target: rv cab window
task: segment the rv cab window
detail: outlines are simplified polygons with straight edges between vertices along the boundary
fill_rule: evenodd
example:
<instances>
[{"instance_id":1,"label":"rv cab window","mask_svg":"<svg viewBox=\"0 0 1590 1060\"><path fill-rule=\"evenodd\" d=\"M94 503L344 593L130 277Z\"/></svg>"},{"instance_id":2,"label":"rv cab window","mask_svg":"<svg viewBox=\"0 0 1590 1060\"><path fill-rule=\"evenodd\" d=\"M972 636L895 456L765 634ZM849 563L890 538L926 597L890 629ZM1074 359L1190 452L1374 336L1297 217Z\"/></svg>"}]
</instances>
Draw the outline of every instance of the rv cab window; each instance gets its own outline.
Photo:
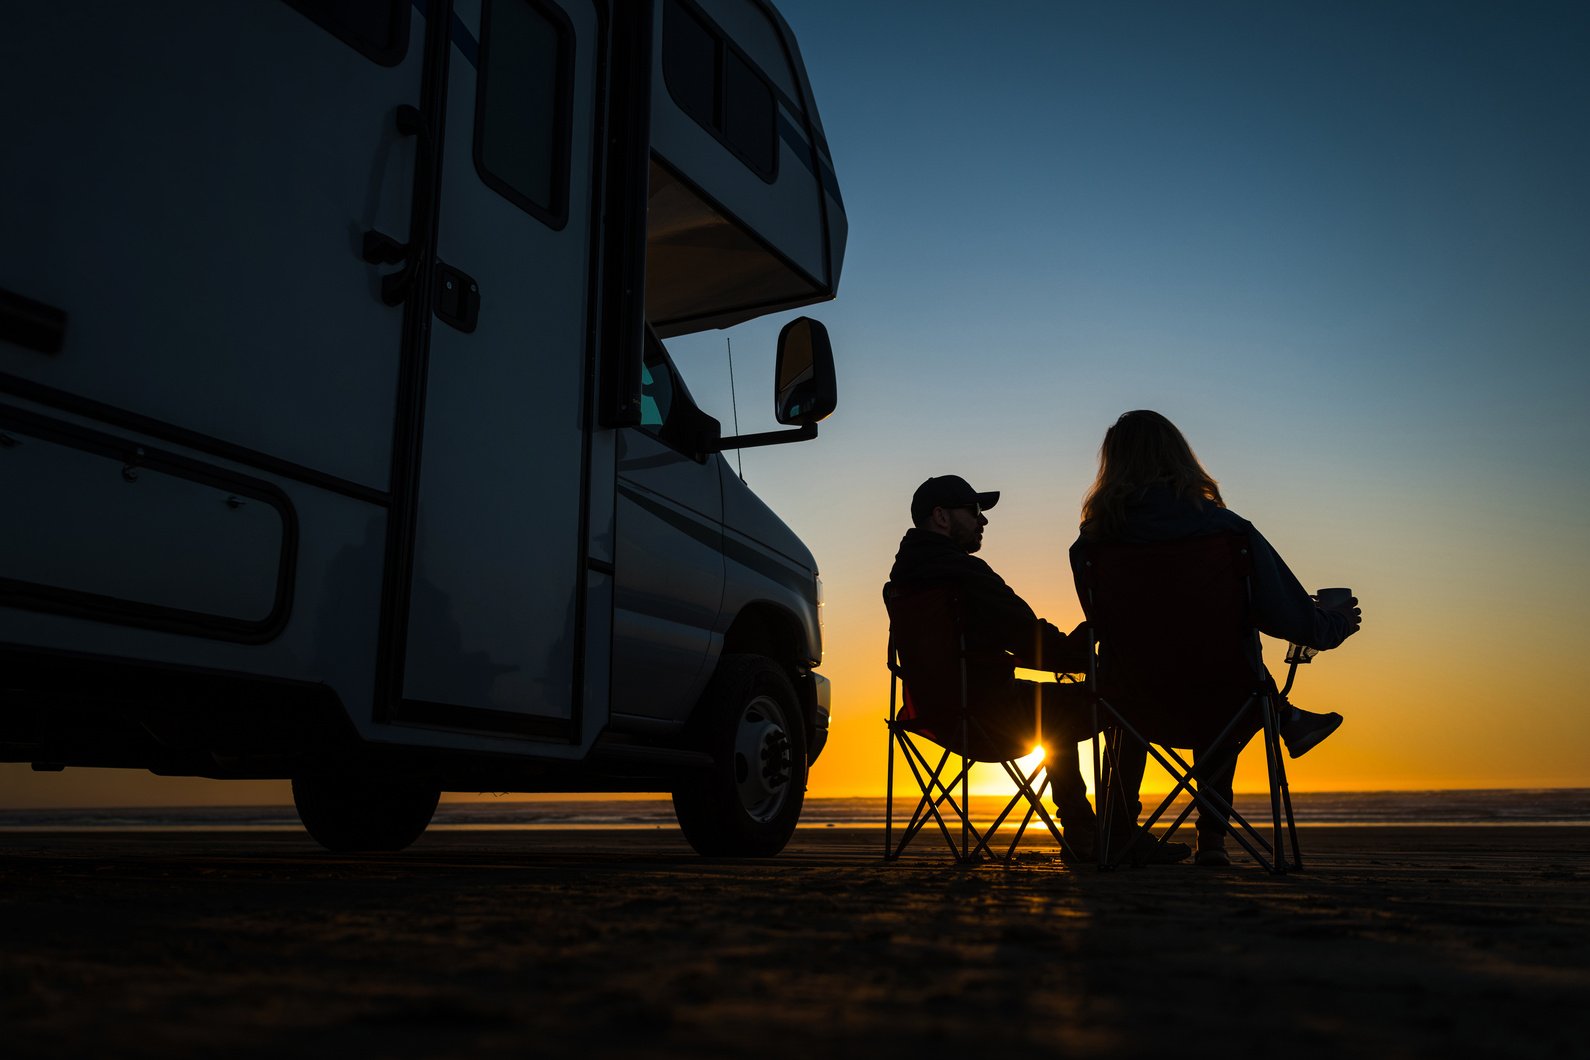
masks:
<instances>
[{"instance_id":1,"label":"rv cab window","mask_svg":"<svg viewBox=\"0 0 1590 1060\"><path fill-rule=\"evenodd\" d=\"M653 435L666 445L686 455L698 455L703 426L710 423L716 430L716 422L698 410L656 334L647 327L642 368L641 429Z\"/></svg>"},{"instance_id":2,"label":"rv cab window","mask_svg":"<svg viewBox=\"0 0 1590 1060\"><path fill-rule=\"evenodd\" d=\"M487 0L482 13L474 150L475 168L486 185L553 229L561 229L566 224L572 72L572 28L563 12L532 0Z\"/></svg>"},{"instance_id":3,"label":"rv cab window","mask_svg":"<svg viewBox=\"0 0 1590 1060\"><path fill-rule=\"evenodd\" d=\"M672 383L666 362L652 363L649 358L642 366L642 404L641 427L662 428L667 420L672 402Z\"/></svg>"}]
</instances>

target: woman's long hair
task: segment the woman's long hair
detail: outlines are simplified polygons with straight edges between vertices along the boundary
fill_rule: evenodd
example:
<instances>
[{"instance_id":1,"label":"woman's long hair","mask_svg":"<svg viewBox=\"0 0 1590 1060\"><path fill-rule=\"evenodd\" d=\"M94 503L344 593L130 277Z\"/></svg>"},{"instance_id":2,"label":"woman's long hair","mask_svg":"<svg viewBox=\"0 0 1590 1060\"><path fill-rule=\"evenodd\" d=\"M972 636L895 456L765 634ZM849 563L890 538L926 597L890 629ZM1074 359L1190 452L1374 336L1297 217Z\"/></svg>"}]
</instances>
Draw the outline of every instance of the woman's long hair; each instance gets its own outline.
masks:
<instances>
[{"instance_id":1,"label":"woman's long hair","mask_svg":"<svg viewBox=\"0 0 1590 1060\"><path fill-rule=\"evenodd\" d=\"M1094 539L1109 539L1121 536L1126 529L1126 502L1153 484L1167 485L1176 497L1192 501L1207 501L1221 508L1225 507L1217 483L1203 467L1180 431L1164 415L1144 409L1123 413L1106 433L1100 449L1098 475L1083 501L1081 528L1083 536Z\"/></svg>"}]
</instances>

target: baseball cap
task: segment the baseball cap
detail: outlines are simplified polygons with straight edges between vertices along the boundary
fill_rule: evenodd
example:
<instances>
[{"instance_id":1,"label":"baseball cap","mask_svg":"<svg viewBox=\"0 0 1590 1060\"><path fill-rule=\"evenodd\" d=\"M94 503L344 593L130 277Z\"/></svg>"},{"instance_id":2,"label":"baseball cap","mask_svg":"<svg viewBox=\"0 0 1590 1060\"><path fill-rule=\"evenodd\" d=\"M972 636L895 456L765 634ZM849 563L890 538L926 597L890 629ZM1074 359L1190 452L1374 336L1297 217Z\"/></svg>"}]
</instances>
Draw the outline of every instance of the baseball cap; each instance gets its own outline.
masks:
<instances>
[{"instance_id":1,"label":"baseball cap","mask_svg":"<svg viewBox=\"0 0 1590 1060\"><path fill-rule=\"evenodd\" d=\"M917 488L911 502L911 512L913 523L918 524L925 523L934 508L941 507L948 508L976 506L985 511L994 507L1000 496L999 491L977 493L966 480L958 476L947 475L929 478Z\"/></svg>"}]
</instances>

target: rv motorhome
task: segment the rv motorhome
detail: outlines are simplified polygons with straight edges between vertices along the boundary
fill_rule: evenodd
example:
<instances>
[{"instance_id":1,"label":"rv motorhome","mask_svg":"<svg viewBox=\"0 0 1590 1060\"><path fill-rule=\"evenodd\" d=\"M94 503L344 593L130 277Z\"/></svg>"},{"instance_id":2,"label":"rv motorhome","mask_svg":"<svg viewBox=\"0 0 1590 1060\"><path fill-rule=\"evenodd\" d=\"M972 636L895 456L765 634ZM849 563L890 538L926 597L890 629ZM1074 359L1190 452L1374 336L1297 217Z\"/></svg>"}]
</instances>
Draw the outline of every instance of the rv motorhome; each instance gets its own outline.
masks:
<instances>
[{"instance_id":1,"label":"rv motorhome","mask_svg":"<svg viewBox=\"0 0 1590 1060\"><path fill-rule=\"evenodd\" d=\"M774 855L790 837L828 727L828 684L819 673L821 586L810 550L728 469L723 450L811 438L836 401L832 356L821 324L798 316L779 335L775 431L729 438L695 405L662 340L827 300L838 283L847 224L811 89L791 30L767 0L333 0L114 4L66 2L14 6L0 50L0 82L11 107L0 207L0 759L46 770L89 765L218 778L288 778L308 832L331 850L400 850L424 832L442 791L671 792L684 835L703 854Z\"/></svg>"}]
</instances>

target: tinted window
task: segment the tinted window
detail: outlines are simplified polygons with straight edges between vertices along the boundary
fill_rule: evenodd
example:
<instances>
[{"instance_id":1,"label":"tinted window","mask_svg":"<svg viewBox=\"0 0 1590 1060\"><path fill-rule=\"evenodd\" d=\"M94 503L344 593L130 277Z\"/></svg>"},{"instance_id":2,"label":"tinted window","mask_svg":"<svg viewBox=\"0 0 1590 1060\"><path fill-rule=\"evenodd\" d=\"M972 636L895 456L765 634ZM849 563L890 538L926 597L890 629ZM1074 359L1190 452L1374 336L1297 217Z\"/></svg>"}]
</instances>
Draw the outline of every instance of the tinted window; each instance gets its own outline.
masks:
<instances>
[{"instance_id":1,"label":"tinted window","mask_svg":"<svg viewBox=\"0 0 1590 1060\"><path fill-rule=\"evenodd\" d=\"M700 21L681 9L677 4L670 4L665 15L663 56L665 76L670 93L682 109L700 123L709 127L717 126L716 102L717 96L718 44L714 35Z\"/></svg>"},{"instance_id":2,"label":"tinted window","mask_svg":"<svg viewBox=\"0 0 1590 1060\"><path fill-rule=\"evenodd\" d=\"M700 459L698 452L704 429L717 438L717 423L697 408L662 345L648 326L645 336L642 376L642 407L640 427L677 451Z\"/></svg>"},{"instance_id":3,"label":"tinted window","mask_svg":"<svg viewBox=\"0 0 1590 1060\"><path fill-rule=\"evenodd\" d=\"M679 0L669 0L664 11L663 52L664 77L670 94L678 106L709 131L764 180L771 182L777 173L776 100L772 87L759 70L716 29Z\"/></svg>"},{"instance_id":4,"label":"tinted window","mask_svg":"<svg viewBox=\"0 0 1590 1060\"><path fill-rule=\"evenodd\" d=\"M640 426L661 428L667 420L672 404L672 387L666 364L642 363L642 410Z\"/></svg>"},{"instance_id":5,"label":"tinted window","mask_svg":"<svg viewBox=\"0 0 1590 1060\"><path fill-rule=\"evenodd\" d=\"M771 88L751 66L736 54L727 53L724 60L724 133L731 146L758 172L772 173L775 167L774 128L775 112L774 98Z\"/></svg>"},{"instance_id":6,"label":"tinted window","mask_svg":"<svg viewBox=\"0 0 1590 1060\"><path fill-rule=\"evenodd\" d=\"M475 139L475 164L483 180L497 192L556 229L566 221L571 28L559 13L531 0L489 0L483 10Z\"/></svg>"},{"instance_id":7,"label":"tinted window","mask_svg":"<svg viewBox=\"0 0 1590 1060\"><path fill-rule=\"evenodd\" d=\"M289 0L290 4L365 56L382 65L395 66L403 60L407 49L409 20L409 3L404 0Z\"/></svg>"}]
</instances>

